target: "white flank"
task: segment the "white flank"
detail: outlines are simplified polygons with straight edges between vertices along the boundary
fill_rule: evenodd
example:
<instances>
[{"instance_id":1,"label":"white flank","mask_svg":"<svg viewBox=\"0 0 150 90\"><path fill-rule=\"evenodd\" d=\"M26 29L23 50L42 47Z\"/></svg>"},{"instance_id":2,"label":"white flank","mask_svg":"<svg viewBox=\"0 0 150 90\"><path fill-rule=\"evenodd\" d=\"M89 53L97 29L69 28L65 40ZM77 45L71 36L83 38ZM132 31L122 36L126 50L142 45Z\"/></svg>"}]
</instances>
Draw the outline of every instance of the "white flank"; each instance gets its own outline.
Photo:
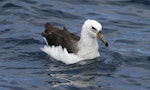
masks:
<instances>
[{"instance_id":1,"label":"white flank","mask_svg":"<svg viewBox=\"0 0 150 90\"><path fill-rule=\"evenodd\" d=\"M59 61L61 61L65 63L66 64L73 64L82 60L82 58L78 57L76 54L72 53L68 53L67 49L65 47L64 49L60 46L48 46L46 45L42 48L40 49L55 59Z\"/></svg>"}]
</instances>

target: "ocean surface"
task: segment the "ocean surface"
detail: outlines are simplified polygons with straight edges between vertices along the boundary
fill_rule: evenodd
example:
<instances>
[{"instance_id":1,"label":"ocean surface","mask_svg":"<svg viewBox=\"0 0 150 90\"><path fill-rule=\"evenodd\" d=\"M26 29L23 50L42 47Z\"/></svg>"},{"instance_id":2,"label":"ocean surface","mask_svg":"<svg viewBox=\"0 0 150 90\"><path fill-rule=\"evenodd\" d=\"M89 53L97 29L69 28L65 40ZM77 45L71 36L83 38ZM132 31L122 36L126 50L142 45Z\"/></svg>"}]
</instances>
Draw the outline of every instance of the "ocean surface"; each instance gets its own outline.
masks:
<instances>
[{"instance_id":1,"label":"ocean surface","mask_svg":"<svg viewBox=\"0 0 150 90\"><path fill-rule=\"evenodd\" d=\"M150 0L0 0L0 90L150 90ZM44 40L40 34L44 29L44 24L49 22L56 26L60 28L67 27L69 31L80 35L81 28L83 23L87 19L94 19L100 22L103 26L103 30L102 32L106 39L109 43L109 47L107 49L99 40L99 50L101 54L101 57L91 60L81 62L71 65L67 65L61 62L52 59L46 54L39 49L45 45Z\"/></svg>"}]
</instances>

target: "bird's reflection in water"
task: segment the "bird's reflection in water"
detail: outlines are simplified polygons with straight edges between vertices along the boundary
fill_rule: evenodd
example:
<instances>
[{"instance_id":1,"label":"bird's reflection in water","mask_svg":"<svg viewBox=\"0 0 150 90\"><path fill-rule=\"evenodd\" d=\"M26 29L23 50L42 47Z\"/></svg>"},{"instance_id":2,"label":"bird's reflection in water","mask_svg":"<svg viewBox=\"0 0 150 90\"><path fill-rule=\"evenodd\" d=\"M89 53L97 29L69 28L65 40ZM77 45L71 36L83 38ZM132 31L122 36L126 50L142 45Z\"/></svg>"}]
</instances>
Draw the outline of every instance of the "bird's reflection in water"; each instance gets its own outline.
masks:
<instances>
[{"instance_id":1,"label":"bird's reflection in water","mask_svg":"<svg viewBox=\"0 0 150 90\"><path fill-rule=\"evenodd\" d=\"M116 67L112 65L108 65L102 61L92 60L93 61L88 60L90 61L85 61L72 65L66 65L61 63L57 63L53 64L52 63L48 65L49 67L48 71L50 72L49 74L50 78L49 82L52 86L57 87L63 85L71 85L79 87L88 87L93 86L93 83L94 85L96 80L95 80L97 76L108 76L112 74L116 69Z\"/></svg>"}]
</instances>

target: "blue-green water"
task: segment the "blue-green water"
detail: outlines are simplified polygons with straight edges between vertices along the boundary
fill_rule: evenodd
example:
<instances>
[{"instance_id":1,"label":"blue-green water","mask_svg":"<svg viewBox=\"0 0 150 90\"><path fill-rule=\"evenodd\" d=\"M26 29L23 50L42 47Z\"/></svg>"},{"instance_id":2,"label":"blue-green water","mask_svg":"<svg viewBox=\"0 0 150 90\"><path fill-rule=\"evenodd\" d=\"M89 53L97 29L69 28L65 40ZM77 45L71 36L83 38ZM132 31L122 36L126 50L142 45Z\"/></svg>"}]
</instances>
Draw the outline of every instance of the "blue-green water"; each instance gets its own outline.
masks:
<instances>
[{"instance_id":1,"label":"blue-green water","mask_svg":"<svg viewBox=\"0 0 150 90\"><path fill-rule=\"evenodd\" d=\"M150 90L150 0L0 0L0 90ZM64 63L53 60L43 52L40 49L45 43L40 33L44 30L44 23L50 22L57 26L61 28L65 25L69 31L80 35L80 31L83 23L87 18L98 20L103 26L103 33L105 37L109 43L109 47L107 48L99 41L101 57L96 59L78 63L73 65L65 65Z\"/></svg>"}]
</instances>

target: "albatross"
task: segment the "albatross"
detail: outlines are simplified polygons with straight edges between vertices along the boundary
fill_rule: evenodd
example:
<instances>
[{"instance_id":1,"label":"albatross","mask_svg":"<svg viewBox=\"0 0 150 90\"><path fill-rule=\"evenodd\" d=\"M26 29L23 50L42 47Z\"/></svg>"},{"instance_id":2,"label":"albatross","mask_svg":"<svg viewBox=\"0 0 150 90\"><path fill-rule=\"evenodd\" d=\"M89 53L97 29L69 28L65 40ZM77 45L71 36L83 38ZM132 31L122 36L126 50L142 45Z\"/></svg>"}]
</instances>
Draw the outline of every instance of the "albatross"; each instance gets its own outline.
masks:
<instances>
[{"instance_id":1,"label":"albatross","mask_svg":"<svg viewBox=\"0 0 150 90\"><path fill-rule=\"evenodd\" d=\"M40 49L43 51L53 58L53 59L64 62L66 64L73 64L83 60L88 60L96 58L100 56L99 49L98 51L99 47L97 40L97 38L101 40L105 45L107 48L108 46L108 44L101 32L102 32L102 26L98 21L89 19L85 21L82 27L81 34L81 36L80 37L74 34L69 32L65 26L62 31L60 28L56 27L49 23L46 23L45 26L45 31L41 33L45 40L47 45L43 45L45 46Z\"/></svg>"}]
</instances>

